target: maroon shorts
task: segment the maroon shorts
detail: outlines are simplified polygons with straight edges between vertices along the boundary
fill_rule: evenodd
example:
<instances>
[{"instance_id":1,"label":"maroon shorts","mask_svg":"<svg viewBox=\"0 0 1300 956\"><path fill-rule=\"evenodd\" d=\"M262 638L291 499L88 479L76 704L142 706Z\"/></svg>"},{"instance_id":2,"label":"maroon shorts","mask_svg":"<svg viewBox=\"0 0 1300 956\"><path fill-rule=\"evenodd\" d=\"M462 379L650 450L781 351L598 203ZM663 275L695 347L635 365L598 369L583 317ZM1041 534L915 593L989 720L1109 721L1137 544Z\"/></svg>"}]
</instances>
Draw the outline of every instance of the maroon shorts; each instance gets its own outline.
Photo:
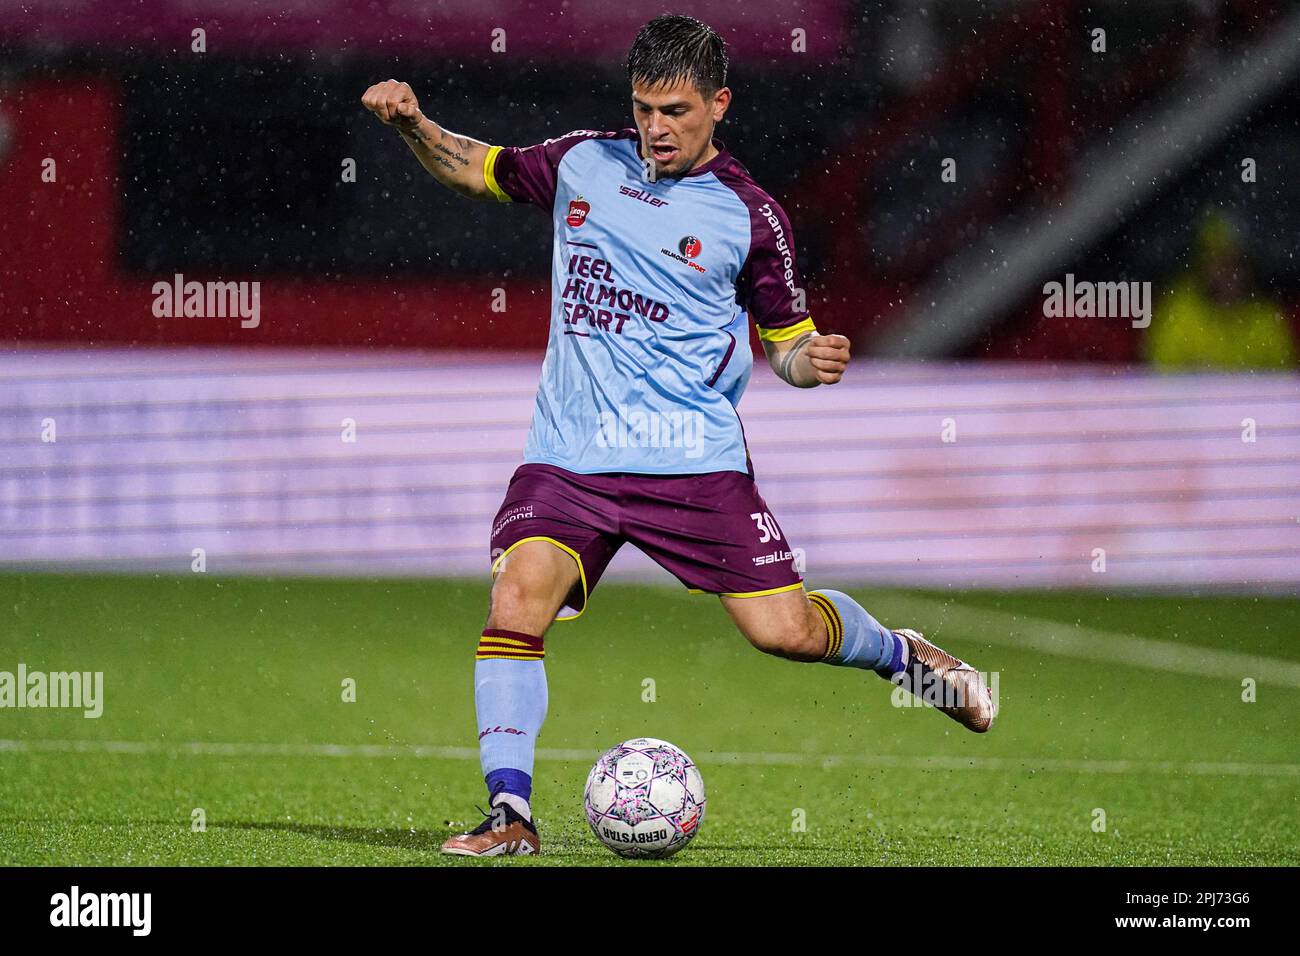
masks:
<instances>
[{"instance_id":1,"label":"maroon shorts","mask_svg":"<svg viewBox=\"0 0 1300 956\"><path fill-rule=\"evenodd\" d=\"M675 476L624 474L577 474L549 464L529 463L517 468L493 524L490 546L494 574L513 548L529 540L547 540L571 554L579 564L580 578L556 619L570 620L583 613L587 597L620 547L628 541L692 590L744 598L802 587L797 558L749 474L731 471Z\"/></svg>"}]
</instances>

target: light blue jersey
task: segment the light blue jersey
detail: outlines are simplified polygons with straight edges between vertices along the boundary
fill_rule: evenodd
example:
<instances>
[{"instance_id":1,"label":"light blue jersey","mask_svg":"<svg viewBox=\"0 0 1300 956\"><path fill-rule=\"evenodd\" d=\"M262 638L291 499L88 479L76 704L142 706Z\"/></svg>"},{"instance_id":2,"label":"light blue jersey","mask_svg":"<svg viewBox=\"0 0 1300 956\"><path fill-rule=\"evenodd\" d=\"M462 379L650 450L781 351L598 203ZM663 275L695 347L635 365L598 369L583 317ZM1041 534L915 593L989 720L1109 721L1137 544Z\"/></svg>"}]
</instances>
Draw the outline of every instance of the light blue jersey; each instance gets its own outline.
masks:
<instances>
[{"instance_id":1,"label":"light blue jersey","mask_svg":"<svg viewBox=\"0 0 1300 956\"><path fill-rule=\"evenodd\" d=\"M659 475L736 471L753 474L737 409L753 365L747 323L752 315L762 338L781 341L813 329L804 301L788 218L717 139L717 157L680 177L645 182L636 129L613 132L576 131L528 148L491 148L484 164L485 181L500 201L531 202L552 212L554 232L551 329L524 459L587 474L617 472Z\"/></svg>"}]
</instances>

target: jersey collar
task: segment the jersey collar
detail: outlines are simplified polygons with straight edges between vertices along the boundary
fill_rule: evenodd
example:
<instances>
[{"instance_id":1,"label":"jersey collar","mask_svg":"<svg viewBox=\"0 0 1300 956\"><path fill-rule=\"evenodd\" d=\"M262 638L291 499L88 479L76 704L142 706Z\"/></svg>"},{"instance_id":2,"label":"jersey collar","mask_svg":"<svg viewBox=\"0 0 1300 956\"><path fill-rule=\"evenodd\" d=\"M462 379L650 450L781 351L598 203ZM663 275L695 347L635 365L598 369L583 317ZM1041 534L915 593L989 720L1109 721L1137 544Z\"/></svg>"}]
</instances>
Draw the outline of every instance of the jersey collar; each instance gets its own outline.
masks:
<instances>
[{"instance_id":1,"label":"jersey collar","mask_svg":"<svg viewBox=\"0 0 1300 956\"><path fill-rule=\"evenodd\" d=\"M702 165L686 173L682 174L681 178L690 178L713 172L730 160L730 154L723 141L717 138L712 138L711 143L718 151L717 155Z\"/></svg>"}]
</instances>

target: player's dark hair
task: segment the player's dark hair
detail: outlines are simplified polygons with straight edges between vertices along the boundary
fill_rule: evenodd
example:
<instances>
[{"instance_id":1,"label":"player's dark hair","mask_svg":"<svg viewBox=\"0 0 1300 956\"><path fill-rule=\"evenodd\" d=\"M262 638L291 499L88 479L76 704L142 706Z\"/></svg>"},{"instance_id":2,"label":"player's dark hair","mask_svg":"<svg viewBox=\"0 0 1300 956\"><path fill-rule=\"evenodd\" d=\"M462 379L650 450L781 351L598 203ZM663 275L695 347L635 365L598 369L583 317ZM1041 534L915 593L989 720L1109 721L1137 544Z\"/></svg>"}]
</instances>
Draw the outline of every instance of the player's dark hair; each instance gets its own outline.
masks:
<instances>
[{"instance_id":1,"label":"player's dark hair","mask_svg":"<svg viewBox=\"0 0 1300 956\"><path fill-rule=\"evenodd\" d=\"M627 64L629 81L653 86L661 83L670 84L681 79L692 81L706 101L725 85L728 63L725 42L710 26L694 18L680 15L661 15L651 20L639 30L630 49Z\"/></svg>"}]
</instances>

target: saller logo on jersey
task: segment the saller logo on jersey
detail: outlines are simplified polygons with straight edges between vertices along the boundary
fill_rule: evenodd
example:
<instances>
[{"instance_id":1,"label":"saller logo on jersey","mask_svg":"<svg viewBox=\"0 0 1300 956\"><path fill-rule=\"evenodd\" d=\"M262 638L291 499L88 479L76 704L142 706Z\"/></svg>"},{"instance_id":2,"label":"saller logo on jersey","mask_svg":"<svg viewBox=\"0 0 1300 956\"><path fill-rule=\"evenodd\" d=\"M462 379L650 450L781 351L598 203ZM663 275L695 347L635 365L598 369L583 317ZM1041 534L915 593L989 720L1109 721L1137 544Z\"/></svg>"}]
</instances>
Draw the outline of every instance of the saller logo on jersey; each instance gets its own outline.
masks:
<instances>
[{"instance_id":1,"label":"saller logo on jersey","mask_svg":"<svg viewBox=\"0 0 1300 956\"><path fill-rule=\"evenodd\" d=\"M570 201L566 222L571 227L580 227L586 220L591 208L590 203L585 200L580 194L578 197Z\"/></svg>"},{"instance_id":2,"label":"saller logo on jersey","mask_svg":"<svg viewBox=\"0 0 1300 956\"><path fill-rule=\"evenodd\" d=\"M629 197L648 204L654 207L668 206L669 202L654 196L648 191L634 189L624 185L619 185L618 190L621 195Z\"/></svg>"}]
</instances>

